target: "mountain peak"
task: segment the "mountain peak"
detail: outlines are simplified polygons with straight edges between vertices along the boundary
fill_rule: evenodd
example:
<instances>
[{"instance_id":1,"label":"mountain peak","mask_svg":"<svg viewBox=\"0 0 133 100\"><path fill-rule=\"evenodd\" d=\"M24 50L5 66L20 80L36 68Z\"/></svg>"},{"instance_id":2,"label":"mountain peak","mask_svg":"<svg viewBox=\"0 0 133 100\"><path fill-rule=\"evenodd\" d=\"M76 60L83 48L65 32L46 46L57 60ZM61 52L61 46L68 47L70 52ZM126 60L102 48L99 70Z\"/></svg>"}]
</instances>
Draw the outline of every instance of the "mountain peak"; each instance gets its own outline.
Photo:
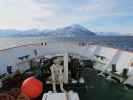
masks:
<instances>
[{"instance_id":1,"label":"mountain peak","mask_svg":"<svg viewBox=\"0 0 133 100\"><path fill-rule=\"evenodd\" d=\"M77 24L72 24L71 27L78 28L85 28L81 25Z\"/></svg>"},{"instance_id":2,"label":"mountain peak","mask_svg":"<svg viewBox=\"0 0 133 100\"><path fill-rule=\"evenodd\" d=\"M95 33L90 31L86 28L82 26L77 24L72 24L74 25L63 27L65 28L59 28L54 31L55 34L56 32L56 36L61 36L66 37L64 36L71 37L87 37L93 35L95 35Z\"/></svg>"},{"instance_id":3,"label":"mountain peak","mask_svg":"<svg viewBox=\"0 0 133 100\"><path fill-rule=\"evenodd\" d=\"M14 32L16 31L11 32L6 30L3 32L4 31L0 31L0 36L6 36L4 35L5 33L9 34L9 33L11 34L7 36L41 36L56 37L87 37L93 35L95 35L95 33L90 31L86 28L82 26L77 24L72 24L74 25L63 27L65 28L60 28L53 30L41 30L41 31L37 29L33 29L22 31L18 31Z\"/></svg>"},{"instance_id":4,"label":"mountain peak","mask_svg":"<svg viewBox=\"0 0 133 100\"><path fill-rule=\"evenodd\" d=\"M65 28L77 29L88 30L88 29L81 25L77 24L72 24L72 25L64 27Z\"/></svg>"}]
</instances>

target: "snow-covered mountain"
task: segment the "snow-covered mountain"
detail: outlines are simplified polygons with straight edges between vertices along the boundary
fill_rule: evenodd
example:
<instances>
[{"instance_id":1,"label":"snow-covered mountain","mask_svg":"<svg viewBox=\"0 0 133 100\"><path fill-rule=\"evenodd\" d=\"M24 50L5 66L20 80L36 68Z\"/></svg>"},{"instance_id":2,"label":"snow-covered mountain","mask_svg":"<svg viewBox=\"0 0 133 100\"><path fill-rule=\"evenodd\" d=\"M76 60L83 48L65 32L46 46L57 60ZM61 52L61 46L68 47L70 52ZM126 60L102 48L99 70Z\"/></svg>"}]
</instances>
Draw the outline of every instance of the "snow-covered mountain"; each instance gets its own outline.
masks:
<instances>
[{"instance_id":1,"label":"snow-covered mountain","mask_svg":"<svg viewBox=\"0 0 133 100\"><path fill-rule=\"evenodd\" d=\"M95 35L95 33L90 31L86 28L82 26L78 25L70 25L72 26L63 27L65 28L60 28L53 30L44 30L32 29L23 31L17 30L0 30L0 36L40 36L55 37L86 37L90 36Z\"/></svg>"}]
</instances>

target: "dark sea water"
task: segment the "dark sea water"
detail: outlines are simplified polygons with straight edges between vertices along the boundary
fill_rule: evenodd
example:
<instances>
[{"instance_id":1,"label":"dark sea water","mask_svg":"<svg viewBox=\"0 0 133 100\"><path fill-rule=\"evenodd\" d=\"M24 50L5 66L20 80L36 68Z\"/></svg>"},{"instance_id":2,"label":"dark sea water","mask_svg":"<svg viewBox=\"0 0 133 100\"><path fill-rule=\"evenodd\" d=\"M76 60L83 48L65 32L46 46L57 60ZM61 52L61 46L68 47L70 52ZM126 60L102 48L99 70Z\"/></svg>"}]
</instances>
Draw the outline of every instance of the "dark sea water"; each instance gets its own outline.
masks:
<instances>
[{"instance_id":1,"label":"dark sea water","mask_svg":"<svg viewBox=\"0 0 133 100\"><path fill-rule=\"evenodd\" d=\"M58 40L69 41L67 40L72 41L79 41L83 42L84 41L86 43L92 43L100 45L105 46L111 47L118 48L130 51L133 51L133 36L91 36L89 37L85 38L87 37L81 38L82 37L76 38L66 38L60 39Z\"/></svg>"},{"instance_id":2,"label":"dark sea water","mask_svg":"<svg viewBox=\"0 0 133 100\"><path fill-rule=\"evenodd\" d=\"M46 41L51 42L55 41L58 42L84 42L90 44L88 43L92 43L100 45L107 46L111 47L118 48L130 51L133 51L133 36L92 36L88 37L84 37L70 38L54 38L38 37L0 37L0 49L7 48L19 45L34 43L42 42Z\"/></svg>"}]
</instances>

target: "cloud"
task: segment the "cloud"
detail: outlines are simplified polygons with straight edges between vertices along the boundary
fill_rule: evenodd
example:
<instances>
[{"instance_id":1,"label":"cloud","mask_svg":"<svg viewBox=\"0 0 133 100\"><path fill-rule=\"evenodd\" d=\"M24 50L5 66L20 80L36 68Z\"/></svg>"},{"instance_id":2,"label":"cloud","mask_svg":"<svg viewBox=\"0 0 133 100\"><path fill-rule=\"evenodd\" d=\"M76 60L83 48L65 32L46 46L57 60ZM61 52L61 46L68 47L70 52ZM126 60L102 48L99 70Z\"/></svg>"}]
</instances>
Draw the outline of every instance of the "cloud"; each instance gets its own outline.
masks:
<instances>
[{"instance_id":1,"label":"cloud","mask_svg":"<svg viewBox=\"0 0 133 100\"><path fill-rule=\"evenodd\" d=\"M131 0L0 0L0 28L22 28L22 29L35 27L38 28L46 28L46 27L50 28L54 28L68 25L76 23L87 26L89 28L95 29L93 30L98 32L101 28L102 32L104 28L105 26L106 27L105 31L110 30L115 31L117 27L121 32L120 28L120 24L124 31L125 32L133 32L130 26L133 26L133 19L130 18L133 17L133 9L132 4L133 6L133 1ZM103 27L98 25L103 25L104 27ZM123 24L120 23L123 22Z\"/></svg>"},{"instance_id":2,"label":"cloud","mask_svg":"<svg viewBox=\"0 0 133 100\"><path fill-rule=\"evenodd\" d=\"M46 8L45 5L52 5L47 9L50 9L54 11L56 13L54 13L55 15L48 17L42 16L38 17L34 17L34 21L35 20L39 23L48 27L57 27L69 25L74 23L78 23L80 24L86 21L91 20L91 16L80 11L79 9L81 5L85 5L86 3L90 3L88 4L92 3L92 0L77 0L79 1L75 0L32 0L35 2L43 8L45 9Z\"/></svg>"},{"instance_id":3,"label":"cloud","mask_svg":"<svg viewBox=\"0 0 133 100\"><path fill-rule=\"evenodd\" d=\"M36 26L36 21L32 19L35 17L39 17L44 16L46 17L53 16L55 12L53 10L45 8L43 8L40 6L39 6L31 0L11 0L13 1L9 0L1 0L0 3L0 28L30 28L38 26L37 24ZM48 6L50 5L45 5Z\"/></svg>"},{"instance_id":4,"label":"cloud","mask_svg":"<svg viewBox=\"0 0 133 100\"><path fill-rule=\"evenodd\" d=\"M127 1L124 5L122 1L124 0L95 0L95 1L94 3L90 5L90 4L81 5L79 8L80 11L85 13L89 13L90 15L99 17L104 16L116 16L114 15L118 16L122 16L126 15L125 16L129 14L132 15L133 15L131 12L133 11L133 7L131 6L133 3L132 1L129 7L128 3L129 5L128 0Z\"/></svg>"}]
</instances>

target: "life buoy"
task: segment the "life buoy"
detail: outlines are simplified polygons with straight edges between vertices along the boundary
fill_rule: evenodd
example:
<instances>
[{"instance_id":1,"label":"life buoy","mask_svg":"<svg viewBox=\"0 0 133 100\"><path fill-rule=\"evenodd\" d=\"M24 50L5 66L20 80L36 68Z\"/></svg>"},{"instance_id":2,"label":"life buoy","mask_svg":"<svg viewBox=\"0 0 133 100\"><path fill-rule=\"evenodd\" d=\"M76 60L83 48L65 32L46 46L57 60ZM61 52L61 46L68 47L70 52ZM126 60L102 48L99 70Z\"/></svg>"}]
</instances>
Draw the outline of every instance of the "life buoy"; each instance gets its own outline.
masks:
<instances>
[{"instance_id":1,"label":"life buoy","mask_svg":"<svg viewBox=\"0 0 133 100\"><path fill-rule=\"evenodd\" d=\"M40 96L43 91L43 83L39 80L33 76L31 77L30 77L25 80L24 81L22 84L21 88L21 92L22 92L28 96L32 99L34 99Z\"/></svg>"}]
</instances>

